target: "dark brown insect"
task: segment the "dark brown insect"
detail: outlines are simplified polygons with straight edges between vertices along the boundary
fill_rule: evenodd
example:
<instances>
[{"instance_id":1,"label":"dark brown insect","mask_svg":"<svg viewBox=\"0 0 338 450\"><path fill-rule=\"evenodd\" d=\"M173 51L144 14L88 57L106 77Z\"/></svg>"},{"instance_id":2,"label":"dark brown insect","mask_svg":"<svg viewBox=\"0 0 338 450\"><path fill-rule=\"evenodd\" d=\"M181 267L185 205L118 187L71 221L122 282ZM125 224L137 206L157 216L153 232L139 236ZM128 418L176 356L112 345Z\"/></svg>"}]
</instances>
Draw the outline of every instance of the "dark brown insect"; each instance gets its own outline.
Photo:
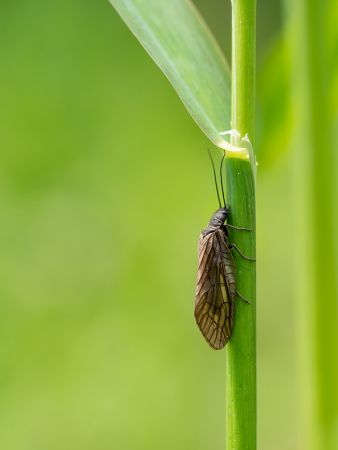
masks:
<instances>
[{"instance_id":1,"label":"dark brown insect","mask_svg":"<svg viewBox=\"0 0 338 450\"><path fill-rule=\"evenodd\" d=\"M239 228L225 223L229 215L229 209L224 203L224 207L220 207L212 216L208 225L202 232L199 241L198 258L199 262L195 303L195 316L197 324L208 343L213 349L220 349L224 347L231 337L234 320L235 299L237 295L247 302L236 290L236 284L235 265L231 249L235 249L244 259L254 260L246 256L233 244L229 244L227 227L238 230L251 231L246 228ZM218 200L220 201L214 165L212 160ZM224 201L224 190L221 176L222 193ZM222 171L223 155L220 171Z\"/></svg>"}]
</instances>

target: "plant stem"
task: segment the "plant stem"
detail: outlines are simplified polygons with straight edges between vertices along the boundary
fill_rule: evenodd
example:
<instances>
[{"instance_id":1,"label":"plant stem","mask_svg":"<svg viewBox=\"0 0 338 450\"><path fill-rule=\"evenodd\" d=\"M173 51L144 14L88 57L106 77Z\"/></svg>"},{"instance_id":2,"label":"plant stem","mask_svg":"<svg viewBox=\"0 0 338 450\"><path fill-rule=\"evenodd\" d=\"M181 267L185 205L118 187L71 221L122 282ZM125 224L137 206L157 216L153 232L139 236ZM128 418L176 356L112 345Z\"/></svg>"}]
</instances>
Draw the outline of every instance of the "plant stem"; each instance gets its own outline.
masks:
<instances>
[{"instance_id":1,"label":"plant stem","mask_svg":"<svg viewBox=\"0 0 338 450\"><path fill-rule=\"evenodd\" d=\"M337 175L335 149L332 140L333 125L330 119L329 64L327 52L326 32L327 10L325 2L300 0L293 12L294 24L298 32L298 40L293 53L294 68L293 79L295 104L298 114L296 146L293 162L294 166L294 190L296 194L295 207L297 224L296 239L297 270L299 269L297 290L298 306L301 372L300 388L302 397L302 447L312 450L334 450L338 448L338 440L336 428L338 417L338 391L336 386L338 377L338 366L336 346L338 339L337 319L338 315L336 274L337 268L337 259L335 253L336 230L334 224L334 215L336 204L334 192Z\"/></svg>"},{"instance_id":2,"label":"plant stem","mask_svg":"<svg viewBox=\"0 0 338 450\"><path fill-rule=\"evenodd\" d=\"M246 304L238 298L236 305L235 323L232 337L226 349L226 450L256 450L256 444L256 280L256 264L234 255L236 265L237 285L237 290L249 300L251 304ZM252 144L254 144L255 132L255 0L232 0L232 115L232 127L238 131L243 136L247 134ZM234 242L245 254L251 257L255 257L255 184L254 169L249 160L234 155L226 159L227 187L227 201L231 208L230 223L250 228L254 231L245 233L233 231L230 235L230 242ZM238 143L233 139L233 144Z\"/></svg>"},{"instance_id":3,"label":"plant stem","mask_svg":"<svg viewBox=\"0 0 338 450\"><path fill-rule=\"evenodd\" d=\"M240 132L243 137L247 133L252 144L254 144L255 132L255 77L256 55L255 51L256 45L256 19L255 15L256 7L255 0L232 0L232 127Z\"/></svg>"}]
</instances>

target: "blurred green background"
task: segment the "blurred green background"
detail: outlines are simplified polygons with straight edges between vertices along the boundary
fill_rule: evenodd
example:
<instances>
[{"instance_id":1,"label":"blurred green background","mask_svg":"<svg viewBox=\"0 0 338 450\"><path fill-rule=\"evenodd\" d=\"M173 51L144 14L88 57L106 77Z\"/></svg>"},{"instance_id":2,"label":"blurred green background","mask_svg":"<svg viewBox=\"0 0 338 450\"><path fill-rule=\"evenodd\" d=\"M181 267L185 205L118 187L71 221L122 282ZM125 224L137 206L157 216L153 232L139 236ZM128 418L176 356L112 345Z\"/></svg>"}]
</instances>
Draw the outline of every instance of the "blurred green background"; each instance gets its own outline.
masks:
<instances>
[{"instance_id":1,"label":"blurred green background","mask_svg":"<svg viewBox=\"0 0 338 450\"><path fill-rule=\"evenodd\" d=\"M224 375L225 353L210 351L195 326L193 313L198 235L217 204L207 151L209 143L188 115L174 91L108 3L85 0L50 2L21 0L0 2L1 71L0 76L0 125L1 290L0 429L2 450L78 450L224 449ZM284 76L288 62L282 38L286 13L283 4L265 1L258 2L258 222L258 385L259 449L264 450L297 450L301 441L299 433L298 389L294 282L296 272L290 269L292 258L292 195L289 142L292 114L288 100L288 80ZM197 3L225 52L229 53L230 33L224 30L229 9L221 0L201 1Z\"/></svg>"}]
</instances>

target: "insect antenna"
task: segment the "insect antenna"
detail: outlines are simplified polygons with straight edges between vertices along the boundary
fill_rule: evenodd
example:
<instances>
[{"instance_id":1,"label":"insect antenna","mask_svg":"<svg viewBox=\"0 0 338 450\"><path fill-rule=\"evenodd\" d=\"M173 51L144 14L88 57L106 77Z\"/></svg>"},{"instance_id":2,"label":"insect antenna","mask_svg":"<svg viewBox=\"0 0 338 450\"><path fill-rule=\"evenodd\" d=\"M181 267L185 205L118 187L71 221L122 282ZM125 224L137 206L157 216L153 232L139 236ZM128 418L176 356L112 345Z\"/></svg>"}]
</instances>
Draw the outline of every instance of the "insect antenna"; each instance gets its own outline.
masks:
<instances>
[{"instance_id":1,"label":"insect antenna","mask_svg":"<svg viewBox=\"0 0 338 450\"><path fill-rule=\"evenodd\" d=\"M223 154L220 166L220 173L221 187L223 200L224 204L224 208L226 208L225 196L224 192L223 181L222 172L222 168L225 157L225 151L224 154Z\"/></svg>"},{"instance_id":2,"label":"insect antenna","mask_svg":"<svg viewBox=\"0 0 338 450\"><path fill-rule=\"evenodd\" d=\"M211 154L209 148L208 150L209 156L212 164L214 179L216 188L217 196L220 208L222 207L221 204L221 202L219 192L217 181L215 167Z\"/></svg>"}]
</instances>

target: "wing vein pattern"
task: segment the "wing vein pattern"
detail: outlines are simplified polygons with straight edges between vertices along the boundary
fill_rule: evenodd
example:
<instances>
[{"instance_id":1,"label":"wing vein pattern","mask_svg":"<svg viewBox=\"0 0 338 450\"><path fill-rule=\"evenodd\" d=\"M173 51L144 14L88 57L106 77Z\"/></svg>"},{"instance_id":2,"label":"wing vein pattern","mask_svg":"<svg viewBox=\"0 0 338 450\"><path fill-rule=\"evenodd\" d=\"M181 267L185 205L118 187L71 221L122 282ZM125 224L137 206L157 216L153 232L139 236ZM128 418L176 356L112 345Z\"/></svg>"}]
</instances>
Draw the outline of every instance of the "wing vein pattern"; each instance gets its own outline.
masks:
<instances>
[{"instance_id":1,"label":"wing vein pattern","mask_svg":"<svg viewBox=\"0 0 338 450\"><path fill-rule=\"evenodd\" d=\"M232 255L227 245L225 236L223 230L219 229L206 235L202 234L199 240L199 261L196 293L195 302L195 315L196 321L203 335L211 347L215 349L222 349L230 339L233 327L235 300L236 295L235 278L235 267Z\"/></svg>"}]
</instances>

